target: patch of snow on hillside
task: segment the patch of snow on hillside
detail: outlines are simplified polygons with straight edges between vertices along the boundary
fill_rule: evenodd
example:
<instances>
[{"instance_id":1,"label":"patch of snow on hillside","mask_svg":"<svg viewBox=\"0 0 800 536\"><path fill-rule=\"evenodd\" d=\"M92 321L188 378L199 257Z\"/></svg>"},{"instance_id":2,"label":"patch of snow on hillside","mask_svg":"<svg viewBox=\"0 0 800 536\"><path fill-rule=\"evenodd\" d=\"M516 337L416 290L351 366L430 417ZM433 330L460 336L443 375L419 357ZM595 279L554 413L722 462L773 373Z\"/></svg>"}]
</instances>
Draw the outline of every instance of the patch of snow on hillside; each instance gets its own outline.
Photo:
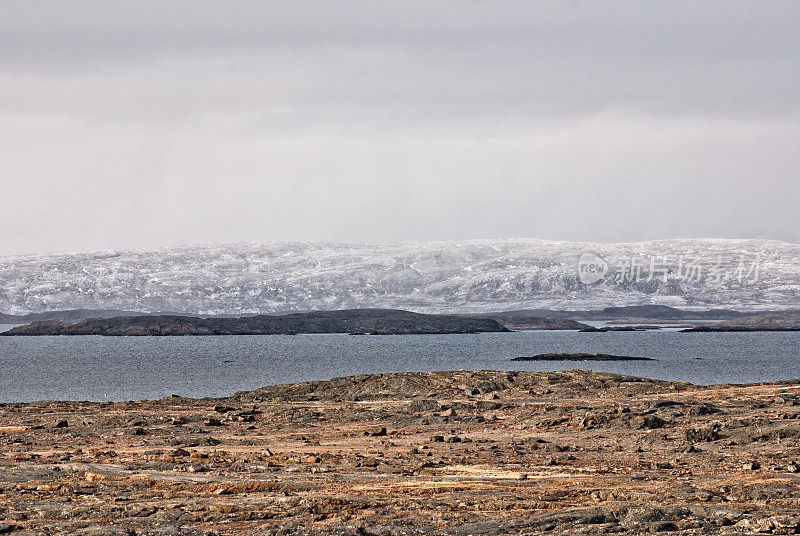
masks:
<instances>
[{"instance_id":1,"label":"patch of snow on hillside","mask_svg":"<svg viewBox=\"0 0 800 536\"><path fill-rule=\"evenodd\" d=\"M516 239L367 245L287 242L180 247L154 251L108 252L0 258L0 311L14 314L59 309L85 308L214 313L282 312L300 310L376 307L403 308L426 312L503 310L526 308L600 308L610 305L660 304L693 308L729 307L747 309L797 308L800 303L800 245L764 240L669 240L624 244L574 243ZM593 252L618 268L635 257L645 270L637 280L612 271L601 281L587 286L577 278L577 259L583 252ZM698 280L685 277L688 260L699 262L705 271ZM737 263L750 269L756 261L759 269L745 278L736 276ZM724 266L729 275L724 279L712 280L715 265ZM649 261L663 270L648 278ZM666 282L660 276L665 269L671 274Z\"/></svg>"}]
</instances>

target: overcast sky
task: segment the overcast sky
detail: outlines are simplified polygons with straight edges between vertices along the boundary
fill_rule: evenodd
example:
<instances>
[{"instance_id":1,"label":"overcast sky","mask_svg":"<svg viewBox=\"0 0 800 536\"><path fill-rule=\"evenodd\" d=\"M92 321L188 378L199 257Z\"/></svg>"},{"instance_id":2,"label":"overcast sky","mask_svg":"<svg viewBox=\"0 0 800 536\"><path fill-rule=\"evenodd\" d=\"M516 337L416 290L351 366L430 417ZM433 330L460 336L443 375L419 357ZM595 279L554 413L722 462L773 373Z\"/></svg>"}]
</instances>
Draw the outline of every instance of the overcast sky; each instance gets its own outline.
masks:
<instances>
[{"instance_id":1,"label":"overcast sky","mask_svg":"<svg viewBox=\"0 0 800 536\"><path fill-rule=\"evenodd\" d=\"M157 247L181 244L295 239L369 242L517 237L615 242L678 237L744 237L800 240L800 2L568 2L262 2L142 1L50 2L4 0L0 5L0 255Z\"/></svg>"}]
</instances>

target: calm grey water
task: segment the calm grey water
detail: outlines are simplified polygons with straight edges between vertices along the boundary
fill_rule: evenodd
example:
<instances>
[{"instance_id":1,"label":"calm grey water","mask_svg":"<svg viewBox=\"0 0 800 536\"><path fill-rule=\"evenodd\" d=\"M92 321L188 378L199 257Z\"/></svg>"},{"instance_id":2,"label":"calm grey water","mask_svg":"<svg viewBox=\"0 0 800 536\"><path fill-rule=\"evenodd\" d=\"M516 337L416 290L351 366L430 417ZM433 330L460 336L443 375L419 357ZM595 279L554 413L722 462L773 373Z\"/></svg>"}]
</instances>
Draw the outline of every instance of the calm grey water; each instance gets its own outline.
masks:
<instances>
[{"instance_id":1,"label":"calm grey water","mask_svg":"<svg viewBox=\"0 0 800 536\"><path fill-rule=\"evenodd\" d=\"M800 378L800 332L722 333L681 333L674 331L584 333L569 331L526 331L511 333L487 333L470 335L372 336L327 335L265 336L117 337L84 336L54 337L0 337L0 401L27 401L48 399L83 400L133 400L165 397L173 393L188 396L223 396L269 384L321 379L361 373L469 369L524 370L589 369L701 384L764 381ZM545 352L599 352L657 358L655 362L619 362L615 363L567 362L530 363L509 361L511 357Z\"/></svg>"}]
</instances>

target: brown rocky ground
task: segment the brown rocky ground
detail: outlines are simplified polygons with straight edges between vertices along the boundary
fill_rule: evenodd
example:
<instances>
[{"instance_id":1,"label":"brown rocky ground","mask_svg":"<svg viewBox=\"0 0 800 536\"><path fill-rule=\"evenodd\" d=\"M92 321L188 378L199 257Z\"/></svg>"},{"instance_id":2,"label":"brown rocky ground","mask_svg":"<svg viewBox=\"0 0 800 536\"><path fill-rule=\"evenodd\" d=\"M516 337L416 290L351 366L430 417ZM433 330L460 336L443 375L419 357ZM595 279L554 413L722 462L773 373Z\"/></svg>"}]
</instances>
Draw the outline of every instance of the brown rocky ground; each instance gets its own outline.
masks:
<instances>
[{"instance_id":1,"label":"brown rocky ground","mask_svg":"<svg viewBox=\"0 0 800 536\"><path fill-rule=\"evenodd\" d=\"M0 534L332 534L550 534L679 532L684 533L798 533L800 525L800 383L702 387L580 371L542 373L514 372L463 372L371 375L259 389L224 399L170 399L122 403L52 402L0 405Z\"/></svg>"}]
</instances>

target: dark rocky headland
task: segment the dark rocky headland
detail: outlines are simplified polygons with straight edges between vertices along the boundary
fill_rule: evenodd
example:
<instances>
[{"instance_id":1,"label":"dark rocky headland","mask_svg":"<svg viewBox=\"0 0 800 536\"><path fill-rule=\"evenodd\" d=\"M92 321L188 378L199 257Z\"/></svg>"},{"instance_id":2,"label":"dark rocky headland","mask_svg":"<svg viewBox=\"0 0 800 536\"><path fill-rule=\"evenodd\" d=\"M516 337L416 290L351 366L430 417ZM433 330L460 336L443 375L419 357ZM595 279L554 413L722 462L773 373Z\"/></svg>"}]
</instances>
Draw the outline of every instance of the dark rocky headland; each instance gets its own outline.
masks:
<instances>
[{"instance_id":1,"label":"dark rocky headland","mask_svg":"<svg viewBox=\"0 0 800 536\"><path fill-rule=\"evenodd\" d=\"M89 319L72 324L54 320L35 322L0 333L5 336L24 335L82 335L137 336L216 335L260 335L314 333L383 334L441 334L495 332L510 331L494 319L454 315L438 315L386 309L355 309L350 310L309 312L275 316L261 315L232 318L228 317L204 318L189 316L162 315L152 316L128 316Z\"/></svg>"},{"instance_id":2,"label":"dark rocky headland","mask_svg":"<svg viewBox=\"0 0 800 536\"><path fill-rule=\"evenodd\" d=\"M588 332L619 331L635 331L658 329L658 323L688 328L687 331L751 331L800 329L800 313L796 311L777 311L753 313L724 309L688 310L656 305L614 307L592 310L527 309L481 313L424 314L392 309L361 309L263 314L221 314L169 313L92 309L55 310L21 315L0 314L0 324L31 324L14 329L9 335L103 334L152 335L342 333L459 333L497 330L496 326L487 330L488 324L478 325L470 320L491 320L510 330L576 330ZM587 325L584 321L604 321L611 325L599 328Z\"/></svg>"},{"instance_id":3,"label":"dark rocky headland","mask_svg":"<svg viewBox=\"0 0 800 536\"><path fill-rule=\"evenodd\" d=\"M767 313L747 315L713 324L698 326L682 330L686 332L721 332L744 331L800 331L800 310L792 310L794 311L771 312Z\"/></svg>"}]
</instances>

